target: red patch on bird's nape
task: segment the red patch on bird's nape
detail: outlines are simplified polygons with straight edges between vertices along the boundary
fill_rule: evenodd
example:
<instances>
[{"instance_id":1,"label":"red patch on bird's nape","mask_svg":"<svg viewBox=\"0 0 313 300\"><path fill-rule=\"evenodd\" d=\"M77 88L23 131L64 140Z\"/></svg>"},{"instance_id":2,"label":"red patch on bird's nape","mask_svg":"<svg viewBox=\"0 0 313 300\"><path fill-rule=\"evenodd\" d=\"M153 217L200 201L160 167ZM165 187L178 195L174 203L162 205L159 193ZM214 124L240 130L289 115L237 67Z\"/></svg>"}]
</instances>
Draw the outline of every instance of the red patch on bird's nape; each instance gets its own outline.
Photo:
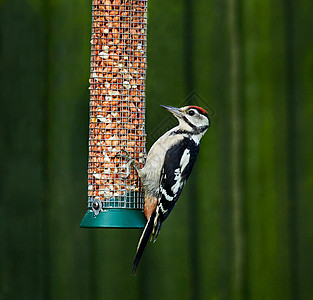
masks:
<instances>
[{"instance_id":1,"label":"red patch on bird's nape","mask_svg":"<svg viewBox=\"0 0 313 300\"><path fill-rule=\"evenodd\" d=\"M198 106L188 106L191 108L197 109L198 111L204 115L207 115L208 117L208 112L204 109Z\"/></svg>"}]
</instances>

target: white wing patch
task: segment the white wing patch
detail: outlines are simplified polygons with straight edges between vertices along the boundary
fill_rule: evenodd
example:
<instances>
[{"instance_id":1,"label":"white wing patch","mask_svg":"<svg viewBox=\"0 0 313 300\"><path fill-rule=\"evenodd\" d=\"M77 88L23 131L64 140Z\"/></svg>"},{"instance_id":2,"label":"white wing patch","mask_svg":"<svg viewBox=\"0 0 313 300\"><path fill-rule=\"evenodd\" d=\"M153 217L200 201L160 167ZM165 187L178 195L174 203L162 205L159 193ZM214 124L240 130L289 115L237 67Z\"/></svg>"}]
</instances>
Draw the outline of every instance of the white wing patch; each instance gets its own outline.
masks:
<instances>
[{"instance_id":1,"label":"white wing patch","mask_svg":"<svg viewBox=\"0 0 313 300\"><path fill-rule=\"evenodd\" d=\"M162 203L160 203L158 207L160 208L163 214L165 214L167 211L167 209L164 209Z\"/></svg>"},{"instance_id":2,"label":"white wing patch","mask_svg":"<svg viewBox=\"0 0 313 300\"><path fill-rule=\"evenodd\" d=\"M172 201L174 197L167 194L166 190L162 187L162 184L160 187L160 191L167 201Z\"/></svg>"},{"instance_id":3,"label":"white wing patch","mask_svg":"<svg viewBox=\"0 0 313 300\"><path fill-rule=\"evenodd\" d=\"M190 151L189 149L185 149L184 153L183 154L180 162L181 170L184 170L185 168L188 164L190 160Z\"/></svg>"},{"instance_id":4,"label":"white wing patch","mask_svg":"<svg viewBox=\"0 0 313 300\"><path fill-rule=\"evenodd\" d=\"M188 164L190 160L190 150L186 148L181 158L180 165L180 167L176 169L175 169L174 173L175 177L174 180L176 180L176 182L172 187L171 189L174 194L176 194L179 190L183 182L181 182L182 177L181 176L182 173Z\"/></svg>"}]
</instances>

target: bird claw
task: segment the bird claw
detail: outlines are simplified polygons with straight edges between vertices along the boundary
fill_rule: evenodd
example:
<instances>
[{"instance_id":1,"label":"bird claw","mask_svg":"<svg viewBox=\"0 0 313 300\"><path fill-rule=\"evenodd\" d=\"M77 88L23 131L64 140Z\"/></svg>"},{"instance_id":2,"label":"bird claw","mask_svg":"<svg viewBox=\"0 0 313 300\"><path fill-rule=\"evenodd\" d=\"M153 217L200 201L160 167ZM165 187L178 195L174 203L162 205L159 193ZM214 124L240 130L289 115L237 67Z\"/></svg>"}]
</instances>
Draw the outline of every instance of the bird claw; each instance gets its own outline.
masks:
<instances>
[{"instance_id":1,"label":"bird claw","mask_svg":"<svg viewBox=\"0 0 313 300\"><path fill-rule=\"evenodd\" d=\"M127 154L118 153L117 152L116 157L120 157L124 158L129 161L133 159L132 158L130 154L125 150L122 149L121 152L123 152Z\"/></svg>"},{"instance_id":2,"label":"bird claw","mask_svg":"<svg viewBox=\"0 0 313 300\"><path fill-rule=\"evenodd\" d=\"M126 168L126 172L125 175L121 175L122 178L126 179L130 174L130 166L132 165L137 172L138 172L139 169L135 162L135 161L131 156L126 150L121 150L121 152L127 153L125 154L120 153L116 154L116 157L120 157L123 158L128 161L125 168Z\"/></svg>"},{"instance_id":3,"label":"bird claw","mask_svg":"<svg viewBox=\"0 0 313 300\"><path fill-rule=\"evenodd\" d=\"M131 162L128 162L125 167L126 171L126 173L122 174L121 173L121 177L124 179L127 179L130 174L130 168Z\"/></svg>"}]
</instances>

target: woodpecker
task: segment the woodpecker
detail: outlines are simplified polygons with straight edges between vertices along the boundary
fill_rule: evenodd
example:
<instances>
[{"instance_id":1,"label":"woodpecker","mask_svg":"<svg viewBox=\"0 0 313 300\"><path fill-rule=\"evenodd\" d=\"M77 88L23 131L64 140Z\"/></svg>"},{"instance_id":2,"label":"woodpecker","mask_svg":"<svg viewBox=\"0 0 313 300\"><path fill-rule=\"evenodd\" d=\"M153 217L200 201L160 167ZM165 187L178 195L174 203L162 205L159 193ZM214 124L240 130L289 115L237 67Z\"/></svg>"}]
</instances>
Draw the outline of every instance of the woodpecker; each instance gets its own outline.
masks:
<instances>
[{"instance_id":1,"label":"woodpecker","mask_svg":"<svg viewBox=\"0 0 313 300\"><path fill-rule=\"evenodd\" d=\"M140 169L131 157L122 154L136 170L140 178L144 192L144 213L147 219L147 222L139 241L135 258L134 258L132 271L134 275L139 262L150 236L152 241L156 241L162 225L174 207L191 172L198 154L200 141L207 130L210 124L209 116L206 110L197 106L187 106L180 108L170 106L160 105L175 116L178 120L179 124L162 135L152 146L148 153L144 167Z\"/></svg>"}]
</instances>

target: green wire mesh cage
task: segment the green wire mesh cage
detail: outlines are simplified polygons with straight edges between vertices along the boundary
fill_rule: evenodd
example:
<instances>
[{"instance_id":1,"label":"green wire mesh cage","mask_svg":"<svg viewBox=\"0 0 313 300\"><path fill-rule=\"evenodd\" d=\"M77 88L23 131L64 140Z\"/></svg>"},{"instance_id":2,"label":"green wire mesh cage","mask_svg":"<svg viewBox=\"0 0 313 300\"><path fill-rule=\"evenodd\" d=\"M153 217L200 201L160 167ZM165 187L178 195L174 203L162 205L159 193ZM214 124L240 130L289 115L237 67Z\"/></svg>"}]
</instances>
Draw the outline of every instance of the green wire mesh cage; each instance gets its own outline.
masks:
<instances>
[{"instance_id":1,"label":"green wire mesh cage","mask_svg":"<svg viewBox=\"0 0 313 300\"><path fill-rule=\"evenodd\" d=\"M118 154L125 153L135 160L139 167L143 166L146 154L145 113L146 42L147 22L147 0L131 1L115 0L93 0L92 5L91 59L90 80L89 156L88 167L88 210L80 225L81 227L140 228L144 227L146 222L143 212L143 196L139 178L137 174L124 158Z\"/></svg>"}]
</instances>

